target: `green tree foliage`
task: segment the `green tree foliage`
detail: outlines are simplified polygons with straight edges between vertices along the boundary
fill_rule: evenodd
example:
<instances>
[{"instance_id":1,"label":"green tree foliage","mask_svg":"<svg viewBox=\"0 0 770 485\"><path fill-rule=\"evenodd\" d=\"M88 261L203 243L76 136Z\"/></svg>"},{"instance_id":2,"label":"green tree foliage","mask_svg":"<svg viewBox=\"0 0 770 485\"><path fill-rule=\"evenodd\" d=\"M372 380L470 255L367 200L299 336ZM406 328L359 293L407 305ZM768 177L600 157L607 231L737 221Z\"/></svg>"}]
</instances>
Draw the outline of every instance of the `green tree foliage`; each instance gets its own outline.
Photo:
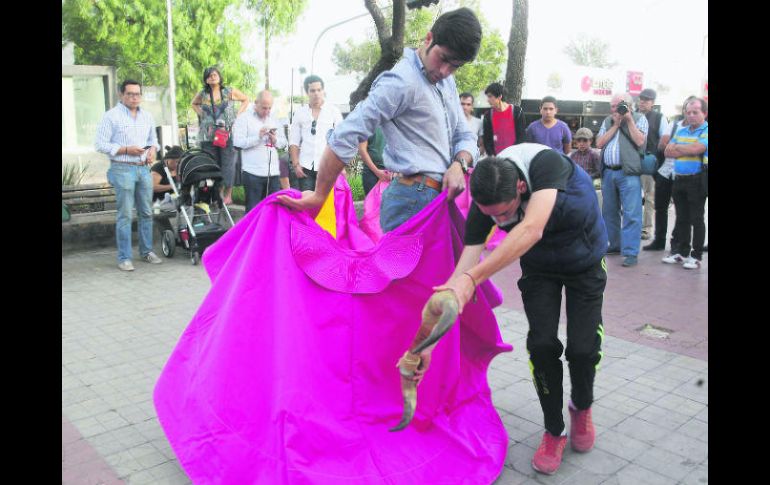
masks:
<instances>
[{"instance_id":1,"label":"green tree foliage","mask_svg":"<svg viewBox=\"0 0 770 485\"><path fill-rule=\"evenodd\" d=\"M609 44L596 37L590 37L584 34L581 34L576 37L570 39L569 43L564 47L563 52L577 65L582 66L602 68L611 68L617 65L617 62L608 60L609 52Z\"/></svg>"},{"instance_id":2,"label":"green tree foliage","mask_svg":"<svg viewBox=\"0 0 770 485\"><path fill-rule=\"evenodd\" d=\"M297 20L305 9L307 5L307 0L248 0L248 7L257 14L259 19L259 27L263 34L265 43L264 47L264 67L265 89L270 89L269 82L269 48L270 42L273 37L280 36L291 32L295 29Z\"/></svg>"},{"instance_id":3,"label":"green tree foliage","mask_svg":"<svg viewBox=\"0 0 770 485\"><path fill-rule=\"evenodd\" d=\"M458 4L449 8L457 8L461 6L467 6L475 11L482 25L483 36L479 52L474 62L466 65L456 71L455 76L459 92L468 91L475 95L500 76L505 58L505 44L497 30L490 30L487 22L480 10L478 0L461 0ZM337 67L337 74L353 74L360 80L373 69L381 54L380 43L376 40L377 34L371 34L372 40L357 43L349 39L343 44L336 44L333 53L333 60ZM439 6L407 11L404 36L404 47L418 47L425 38L439 12ZM386 17L387 29L391 28L392 20Z\"/></svg>"},{"instance_id":4,"label":"green tree foliage","mask_svg":"<svg viewBox=\"0 0 770 485\"><path fill-rule=\"evenodd\" d=\"M157 0L65 0L62 5L62 39L74 43L75 63L80 64L111 65L117 67L118 80L133 78L147 85L168 86L167 17L165 2ZM185 0L173 2L172 10L177 109L182 123L187 118L195 119L192 109L188 111L192 98L203 87L202 74L205 67L218 65L226 84L246 92L254 92L258 81L256 69L241 60L241 27L227 19L226 11L229 6L236 5L239 0Z\"/></svg>"}]
</instances>

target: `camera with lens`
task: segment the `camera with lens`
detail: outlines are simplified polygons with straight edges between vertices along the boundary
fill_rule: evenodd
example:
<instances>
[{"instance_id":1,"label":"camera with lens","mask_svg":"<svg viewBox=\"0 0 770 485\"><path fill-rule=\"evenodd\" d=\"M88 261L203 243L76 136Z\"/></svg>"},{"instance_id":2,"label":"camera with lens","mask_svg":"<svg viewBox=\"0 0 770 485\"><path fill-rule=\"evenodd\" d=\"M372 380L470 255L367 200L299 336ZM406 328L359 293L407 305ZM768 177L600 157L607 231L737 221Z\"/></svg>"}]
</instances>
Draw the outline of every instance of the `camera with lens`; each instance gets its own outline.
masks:
<instances>
[{"instance_id":1,"label":"camera with lens","mask_svg":"<svg viewBox=\"0 0 770 485\"><path fill-rule=\"evenodd\" d=\"M625 115L629 110L629 108L626 102L625 101L621 101L617 104L616 108L616 112L621 115Z\"/></svg>"}]
</instances>

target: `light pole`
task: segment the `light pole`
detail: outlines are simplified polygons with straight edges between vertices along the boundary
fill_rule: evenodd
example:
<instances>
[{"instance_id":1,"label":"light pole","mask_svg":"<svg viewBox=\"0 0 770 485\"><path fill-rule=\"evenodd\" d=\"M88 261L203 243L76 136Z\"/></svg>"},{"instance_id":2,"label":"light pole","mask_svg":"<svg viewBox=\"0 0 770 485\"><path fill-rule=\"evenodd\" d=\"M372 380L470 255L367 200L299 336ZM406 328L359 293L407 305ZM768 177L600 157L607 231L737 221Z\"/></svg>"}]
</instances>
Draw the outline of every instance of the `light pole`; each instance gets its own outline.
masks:
<instances>
[{"instance_id":1,"label":"light pole","mask_svg":"<svg viewBox=\"0 0 770 485\"><path fill-rule=\"evenodd\" d=\"M367 13L363 13L331 25L327 27L322 31L319 34L314 44L311 56L311 68L310 73L314 75L314 60L316 48L321 38L325 33L333 28L348 22L359 18L365 16L369 15L368 11ZM382 7L381 10L392 8L392 4L387 6Z\"/></svg>"},{"instance_id":2,"label":"light pole","mask_svg":"<svg viewBox=\"0 0 770 485\"><path fill-rule=\"evenodd\" d=\"M171 0L166 0L167 10L167 27L168 49L169 79L171 110L171 121L172 125L171 142L172 146L179 145L178 121L176 107L175 85L174 66L173 43L172 20Z\"/></svg>"}]
</instances>

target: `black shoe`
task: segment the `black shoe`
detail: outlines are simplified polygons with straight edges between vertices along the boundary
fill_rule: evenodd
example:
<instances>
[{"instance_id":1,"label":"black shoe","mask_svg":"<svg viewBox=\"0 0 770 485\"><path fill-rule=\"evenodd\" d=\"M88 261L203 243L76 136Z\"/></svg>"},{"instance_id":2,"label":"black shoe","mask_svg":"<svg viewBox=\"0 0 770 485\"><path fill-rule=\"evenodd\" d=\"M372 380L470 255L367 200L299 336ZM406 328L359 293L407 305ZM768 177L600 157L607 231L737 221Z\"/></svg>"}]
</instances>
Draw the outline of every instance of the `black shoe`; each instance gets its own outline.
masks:
<instances>
[{"instance_id":1,"label":"black shoe","mask_svg":"<svg viewBox=\"0 0 770 485\"><path fill-rule=\"evenodd\" d=\"M664 250L665 248L665 242L663 241L653 240L651 243L643 247L643 250L648 251L648 250L655 251Z\"/></svg>"},{"instance_id":2,"label":"black shoe","mask_svg":"<svg viewBox=\"0 0 770 485\"><path fill-rule=\"evenodd\" d=\"M608 248L606 254L620 254L620 248L614 248L610 247L612 248Z\"/></svg>"},{"instance_id":3,"label":"black shoe","mask_svg":"<svg viewBox=\"0 0 770 485\"><path fill-rule=\"evenodd\" d=\"M704 252L708 252L708 245L704 245L704 246L702 251Z\"/></svg>"}]
</instances>

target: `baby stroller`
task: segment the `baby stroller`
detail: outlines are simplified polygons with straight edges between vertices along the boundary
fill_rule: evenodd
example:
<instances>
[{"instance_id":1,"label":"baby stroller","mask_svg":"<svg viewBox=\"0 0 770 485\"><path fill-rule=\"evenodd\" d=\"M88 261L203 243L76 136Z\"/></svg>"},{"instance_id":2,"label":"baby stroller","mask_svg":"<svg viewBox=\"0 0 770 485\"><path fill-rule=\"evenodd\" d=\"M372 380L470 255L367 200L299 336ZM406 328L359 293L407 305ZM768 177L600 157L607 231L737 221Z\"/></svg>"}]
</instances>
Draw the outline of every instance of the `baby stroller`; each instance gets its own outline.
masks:
<instances>
[{"instance_id":1,"label":"baby stroller","mask_svg":"<svg viewBox=\"0 0 770 485\"><path fill-rule=\"evenodd\" d=\"M181 245L187 250L193 265L197 265L204 250L228 230L220 223L222 209L226 215L231 227L235 225L226 205L221 202L220 189L222 181L221 171L215 160L207 153L198 149L190 149L181 157L177 170L180 188L178 189L165 163L164 167L167 177L176 197L177 215L177 231L164 229L161 241L162 254L166 257L173 257L176 246Z\"/></svg>"}]
</instances>

